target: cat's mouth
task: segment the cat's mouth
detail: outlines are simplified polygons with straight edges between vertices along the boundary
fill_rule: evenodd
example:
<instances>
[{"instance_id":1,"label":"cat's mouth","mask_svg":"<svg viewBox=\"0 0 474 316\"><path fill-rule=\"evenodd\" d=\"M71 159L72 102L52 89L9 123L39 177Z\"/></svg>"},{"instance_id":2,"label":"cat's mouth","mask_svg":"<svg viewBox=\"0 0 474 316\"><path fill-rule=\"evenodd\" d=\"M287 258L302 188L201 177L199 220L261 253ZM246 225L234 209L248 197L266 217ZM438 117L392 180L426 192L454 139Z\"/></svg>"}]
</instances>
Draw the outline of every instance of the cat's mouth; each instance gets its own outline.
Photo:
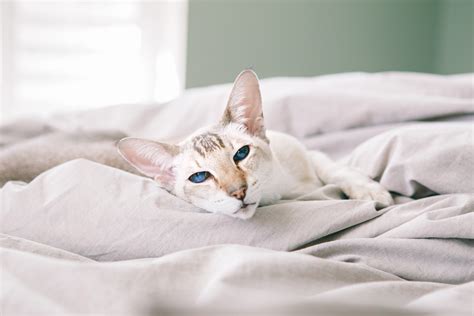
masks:
<instances>
[{"instance_id":1,"label":"cat's mouth","mask_svg":"<svg viewBox=\"0 0 474 316\"><path fill-rule=\"evenodd\" d=\"M234 214L244 210L253 206L257 204L256 202L254 203L248 203L250 204L243 203L241 208L234 212Z\"/></svg>"},{"instance_id":2,"label":"cat's mouth","mask_svg":"<svg viewBox=\"0 0 474 316\"><path fill-rule=\"evenodd\" d=\"M248 219L252 217L255 213L257 207L257 203L248 203L250 204L243 203L241 208L234 212L231 216L234 217L242 219Z\"/></svg>"}]
</instances>

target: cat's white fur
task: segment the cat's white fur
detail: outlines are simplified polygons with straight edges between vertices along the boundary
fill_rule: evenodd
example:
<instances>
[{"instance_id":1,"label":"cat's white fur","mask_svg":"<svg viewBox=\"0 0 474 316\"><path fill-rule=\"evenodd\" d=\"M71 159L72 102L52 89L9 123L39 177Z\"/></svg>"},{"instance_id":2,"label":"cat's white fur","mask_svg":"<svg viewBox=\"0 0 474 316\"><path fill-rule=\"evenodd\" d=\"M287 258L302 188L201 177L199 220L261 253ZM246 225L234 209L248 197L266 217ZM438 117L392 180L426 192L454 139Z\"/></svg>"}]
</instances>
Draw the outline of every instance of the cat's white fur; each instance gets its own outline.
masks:
<instances>
[{"instance_id":1,"label":"cat's white fur","mask_svg":"<svg viewBox=\"0 0 474 316\"><path fill-rule=\"evenodd\" d=\"M270 204L282 198L291 199L329 183L338 185L347 196L352 199L373 200L380 208L394 203L388 191L379 184L363 174L347 166L334 162L321 152L308 152L299 141L291 136L276 132L266 131L264 125L260 92L257 76L252 70L245 70L236 79L222 121L215 125L200 129L178 144L169 144L136 138L124 138L118 144L118 149L124 158L144 174L154 178L160 186L177 196L208 212L219 213L242 219L251 218L259 205ZM193 183L188 179L193 173L207 171L211 176L203 183ZM251 149L246 158L238 162L233 160L236 151L247 144Z\"/></svg>"}]
</instances>

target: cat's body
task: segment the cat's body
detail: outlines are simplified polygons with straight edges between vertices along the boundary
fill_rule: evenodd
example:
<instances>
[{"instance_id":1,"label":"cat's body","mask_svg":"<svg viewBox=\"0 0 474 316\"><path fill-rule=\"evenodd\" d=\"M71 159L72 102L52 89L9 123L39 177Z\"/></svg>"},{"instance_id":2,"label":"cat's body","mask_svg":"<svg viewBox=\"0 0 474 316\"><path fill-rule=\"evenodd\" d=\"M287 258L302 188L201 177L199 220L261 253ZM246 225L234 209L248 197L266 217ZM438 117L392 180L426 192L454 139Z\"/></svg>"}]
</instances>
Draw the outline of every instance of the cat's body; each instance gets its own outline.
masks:
<instances>
[{"instance_id":1,"label":"cat's body","mask_svg":"<svg viewBox=\"0 0 474 316\"><path fill-rule=\"evenodd\" d=\"M221 121L215 125L200 129L178 144L171 144L136 138L123 138L117 145L121 156L143 174L152 178L163 188L180 198L208 212L219 213L243 219L247 219L253 216L258 206L272 203L280 199L292 199L314 190L326 184L337 184L349 198L371 200L383 207L393 203L391 196L382 186L365 175L347 166L334 162L322 153L307 151L301 143L293 137L285 134L265 130L258 79L253 71L247 70L239 75L232 90L226 110ZM70 136L53 134L42 139L24 143L23 147L10 149L12 153L7 165L1 173L0 182L10 179L29 180L41 172L62 162L76 158L85 158L133 172L110 146L115 135L86 137L83 143L76 140L71 142ZM30 165L21 166L19 155L35 157L37 161L29 159Z\"/></svg>"},{"instance_id":2,"label":"cat's body","mask_svg":"<svg viewBox=\"0 0 474 316\"><path fill-rule=\"evenodd\" d=\"M274 160L272 178L270 182L274 185L270 185L262 197L262 204L270 204L276 200L281 199L292 199L305 193L310 192L324 185L324 184L318 177L315 170L309 153L299 141L293 137L283 133L272 131L267 131L267 136L270 142L270 147L272 151ZM285 181L278 181L278 179L285 179ZM291 163L297 161L299 163Z\"/></svg>"},{"instance_id":3,"label":"cat's body","mask_svg":"<svg viewBox=\"0 0 474 316\"><path fill-rule=\"evenodd\" d=\"M391 196L382 186L365 175L351 168L334 162L322 153L316 152L308 152L300 142L291 136L265 130L258 79L253 71L247 70L239 75L235 82L225 111L221 121L215 125L200 129L177 145L136 138L125 138L119 142L118 147L123 157L143 173L155 179L159 185L175 195L209 212L220 213L243 219L251 218L259 205L272 203L282 198L294 198L329 183L338 185L346 195L351 198L376 201L379 206L387 206L393 203Z\"/></svg>"}]
</instances>

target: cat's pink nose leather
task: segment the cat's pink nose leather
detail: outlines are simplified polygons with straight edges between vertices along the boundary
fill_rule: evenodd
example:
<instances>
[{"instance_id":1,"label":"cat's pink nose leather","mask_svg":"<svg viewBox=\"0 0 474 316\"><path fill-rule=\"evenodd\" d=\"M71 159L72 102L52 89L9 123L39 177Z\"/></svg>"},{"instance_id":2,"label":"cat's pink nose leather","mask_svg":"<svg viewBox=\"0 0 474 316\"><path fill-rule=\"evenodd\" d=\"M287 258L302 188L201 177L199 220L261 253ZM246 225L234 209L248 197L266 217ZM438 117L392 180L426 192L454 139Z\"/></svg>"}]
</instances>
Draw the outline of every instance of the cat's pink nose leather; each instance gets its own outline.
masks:
<instances>
[{"instance_id":1,"label":"cat's pink nose leather","mask_svg":"<svg viewBox=\"0 0 474 316\"><path fill-rule=\"evenodd\" d=\"M247 187L245 186L244 186L239 189L232 192L230 195L240 200L243 200L245 198L246 192Z\"/></svg>"}]
</instances>

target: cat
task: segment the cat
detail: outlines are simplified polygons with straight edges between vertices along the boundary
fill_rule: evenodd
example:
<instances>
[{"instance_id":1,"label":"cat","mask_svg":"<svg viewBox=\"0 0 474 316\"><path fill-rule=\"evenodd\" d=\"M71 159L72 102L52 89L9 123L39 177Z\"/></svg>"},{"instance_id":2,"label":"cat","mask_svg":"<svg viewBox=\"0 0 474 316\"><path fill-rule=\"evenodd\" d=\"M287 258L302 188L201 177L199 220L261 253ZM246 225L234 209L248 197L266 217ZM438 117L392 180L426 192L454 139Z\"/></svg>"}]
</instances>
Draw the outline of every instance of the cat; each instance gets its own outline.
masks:
<instances>
[{"instance_id":1,"label":"cat","mask_svg":"<svg viewBox=\"0 0 474 316\"><path fill-rule=\"evenodd\" d=\"M250 219L255 213L258 206L271 204L281 199L290 199L318 188L326 184L336 184L350 199L369 200L374 201L377 207L386 207L394 203L389 192L380 184L357 170L333 161L321 152L307 151L297 139L289 135L271 131L266 131L262 109L262 100L257 75L251 70L243 70L236 79L221 121L212 126L201 128L178 144L173 144L132 137L123 138L117 143L118 150L125 160L146 176L151 177L165 190L207 212L223 214L240 219Z\"/></svg>"}]
</instances>

